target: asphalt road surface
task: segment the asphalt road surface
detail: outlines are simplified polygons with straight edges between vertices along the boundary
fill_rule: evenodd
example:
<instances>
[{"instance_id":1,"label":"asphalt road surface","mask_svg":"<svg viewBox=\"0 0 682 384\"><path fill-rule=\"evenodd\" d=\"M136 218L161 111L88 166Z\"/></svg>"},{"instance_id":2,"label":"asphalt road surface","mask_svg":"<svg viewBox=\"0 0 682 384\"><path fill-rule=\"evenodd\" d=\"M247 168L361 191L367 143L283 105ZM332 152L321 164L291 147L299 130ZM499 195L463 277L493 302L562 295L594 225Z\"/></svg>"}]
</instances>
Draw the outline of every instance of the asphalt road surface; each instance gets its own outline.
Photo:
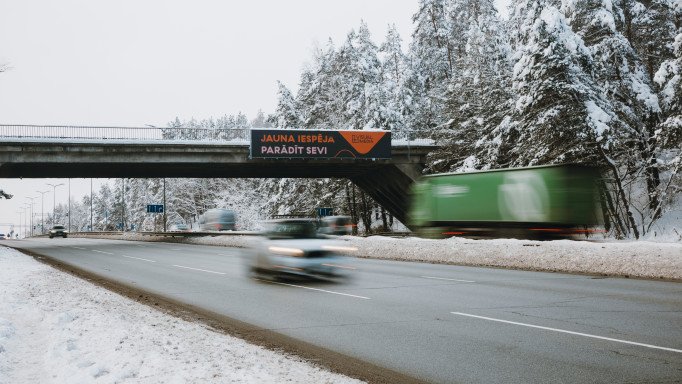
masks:
<instances>
[{"instance_id":1,"label":"asphalt road surface","mask_svg":"<svg viewBox=\"0 0 682 384\"><path fill-rule=\"evenodd\" d=\"M13 240L11 246L41 254L161 296L203 308L429 382L454 383L640 382L682 382L682 283L613 278L362 259L351 260L356 269L349 280L341 282L286 281L282 282L258 281L246 276L239 249L196 245L70 238Z\"/></svg>"}]
</instances>

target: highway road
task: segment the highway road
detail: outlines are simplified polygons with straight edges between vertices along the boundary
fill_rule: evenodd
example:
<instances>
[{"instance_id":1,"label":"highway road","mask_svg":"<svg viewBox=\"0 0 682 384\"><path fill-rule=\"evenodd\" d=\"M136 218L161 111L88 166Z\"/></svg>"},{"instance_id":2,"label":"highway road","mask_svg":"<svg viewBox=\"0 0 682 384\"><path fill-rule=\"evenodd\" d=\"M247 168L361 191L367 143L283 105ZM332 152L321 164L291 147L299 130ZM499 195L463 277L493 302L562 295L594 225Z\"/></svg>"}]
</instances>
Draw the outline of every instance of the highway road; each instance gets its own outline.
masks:
<instances>
[{"instance_id":1,"label":"highway road","mask_svg":"<svg viewBox=\"0 0 682 384\"><path fill-rule=\"evenodd\" d=\"M284 281L274 282L253 280L246 276L239 249L196 245L73 238L14 240L6 244L58 260L151 293L202 308L359 359L424 381L440 383L653 382L682 382L682 283L640 280L362 259L351 260L357 269L351 279L341 282Z\"/></svg>"}]
</instances>

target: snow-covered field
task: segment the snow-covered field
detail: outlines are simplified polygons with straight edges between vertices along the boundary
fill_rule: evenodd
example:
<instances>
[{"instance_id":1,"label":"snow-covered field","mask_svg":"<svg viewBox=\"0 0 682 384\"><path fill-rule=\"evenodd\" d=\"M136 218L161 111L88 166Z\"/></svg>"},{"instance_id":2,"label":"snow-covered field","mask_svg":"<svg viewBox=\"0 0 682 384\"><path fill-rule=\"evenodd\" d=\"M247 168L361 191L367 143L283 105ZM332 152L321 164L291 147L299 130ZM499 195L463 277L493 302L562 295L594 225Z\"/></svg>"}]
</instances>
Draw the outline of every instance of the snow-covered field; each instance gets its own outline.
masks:
<instances>
[{"instance_id":1,"label":"snow-covered field","mask_svg":"<svg viewBox=\"0 0 682 384\"><path fill-rule=\"evenodd\" d=\"M173 317L37 262L33 258L4 247L0 249L0 384L29 383L116 383L120 382L143 383L233 382L242 383L349 383L355 380L323 370L296 357L276 353L215 331L203 325ZM364 257L536 270L682 280L682 244L647 242L598 242L499 240L473 240L457 238L437 240L377 237L359 238L347 236L340 238L359 248L357 256ZM216 236L188 239L190 243L245 247L251 236ZM114 237L130 240L154 240L150 237L132 233Z\"/></svg>"},{"instance_id":2,"label":"snow-covered field","mask_svg":"<svg viewBox=\"0 0 682 384\"><path fill-rule=\"evenodd\" d=\"M214 331L201 324L193 323L168 315L45 265L12 249L0 246L0 384L76 383L353 383L359 381L326 371L296 357L278 353Z\"/></svg>"}]
</instances>

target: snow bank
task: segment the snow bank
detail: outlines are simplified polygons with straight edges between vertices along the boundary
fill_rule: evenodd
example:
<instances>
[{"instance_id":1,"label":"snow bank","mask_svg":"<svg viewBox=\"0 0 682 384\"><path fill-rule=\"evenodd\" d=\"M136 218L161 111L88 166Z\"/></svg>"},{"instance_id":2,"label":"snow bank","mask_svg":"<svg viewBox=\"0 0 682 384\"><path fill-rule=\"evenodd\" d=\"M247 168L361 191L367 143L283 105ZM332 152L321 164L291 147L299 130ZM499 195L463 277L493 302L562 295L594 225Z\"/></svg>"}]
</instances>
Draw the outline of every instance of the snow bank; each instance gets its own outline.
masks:
<instances>
[{"instance_id":1,"label":"snow bank","mask_svg":"<svg viewBox=\"0 0 682 384\"><path fill-rule=\"evenodd\" d=\"M292 356L280 354L213 331L205 326L170 316L42 264L14 250L0 246L0 383L202 383L217 382L262 383L292 382L297 383L358 383L359 381L323 370Z\"/></svg>"},{"instance_id":2,"label":"snow bank","mask_svg":"<svg viewBox=\"0 0 682 384\"><path fill-rule=\"evenodd\" d=\"M682 280L682 244L644 241L601 241L597 242L564 240L548 241L538 241L507 239L483 240L475 240L463 238L453 238L442 240L434 240L411 237L399 238L372 236L367 238L348 236L344 236L339 238L358 248L357 257L475 266L496 267L529 270L608 275L656 279L667 279ZM194 244L239 247L246 247L253 236L237 236L222 235L213 237L177 238L174 240ZM127 233L116 237L131 240L163 241L162 239L133 233Z\"/></svg>"},{"instance_id":3,"label":"snow bank","mask_svg":"<svg viewBox=\"0 0 682 384\"><path fill-rule=\"evenodd\" d=\"M375 236L367 238L349 238L348 242L359 248L359 256L374 258L476 266L496 267L543 271L550 271L659 279L682 279L682 244L674 244L647 242L590 242L565 240L551 241L533 241L508 239L488 240L474 240L459 238L453 238L445 240L412 239L394 239Z\"/></svg>"}]
</instances>

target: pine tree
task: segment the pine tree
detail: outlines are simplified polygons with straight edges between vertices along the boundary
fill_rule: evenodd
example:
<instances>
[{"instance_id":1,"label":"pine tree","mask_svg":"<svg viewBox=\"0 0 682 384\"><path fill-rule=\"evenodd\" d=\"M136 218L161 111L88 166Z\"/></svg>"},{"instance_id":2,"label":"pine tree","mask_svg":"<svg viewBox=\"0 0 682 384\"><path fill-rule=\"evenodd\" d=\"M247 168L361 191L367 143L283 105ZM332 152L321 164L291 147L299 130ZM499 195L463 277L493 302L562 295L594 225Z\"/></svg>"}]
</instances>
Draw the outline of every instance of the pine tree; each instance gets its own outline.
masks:
<instances>
[{"instance_id":1,"label":"pine tree","mask_svg":"<svg viewBox=\"0 0 682 384\"><path fill-rule=\"evenodd\" d=\"M407 85L409 66L407 57L403 52L401 44L402 40L394 25L391 25L388 30L385 42L380 47L379 52L383 54L382 67L382 72L383 76L382 83L386 98L385 112L387 129L393 130L395 135L396 131L402 133L407 127L407 123L410 116L413 112L413 94L411 89Z\"/></svg>"},{"instance_id":2,"label":"pine tree","mask_svg":"<svg viewBox=\"0 0 682 384\"><path fill-rule=\"evenodd\" d=\"M512 24L520 26L513 38L517 50L513 78L513 88L518 94L514 114L514 125L506 135L506 140L518 140L513 152L512 165L521 166L567 162L595 162L598 154L595 143L603 141L609 130L607 123L613 118L608 106L600 96L596 85L591 76L593 65L590 53L580 38L574 34L562 13L545 0L529 1L522 0L514 3L514 13L511 18Z\"/></svg>"},{"instance_id":3,"label":"pine tree","mask_svg":"<svg viewBox=\"0 0 682 384\"><path fill-rule=\"evenodd\" d=\"M414 113L409 125L414 129L421 131L429 131L434 127L440 125L445 122L442 115L442 109L448 84L453 75L455 56L452 38L454 34L449 18L449 10L450 2L446 0L420 0L418 12L414 14L412 19L415 27L409 53L410 61L410 74L407 79L407 84L413 96ZM460 39L461 35L455 38Z\"/></svg>"},{"instance_id":4,"label":"pine tree","mask_svg":"<svg viewBox=\"0 0 682 384\"><path fill-rule=\"evenodd\" d=\"M296 129L302 127L301 119L297 108L297 104L295 99L288 88L278 81L278 103L275 115L276 123L276 128L287 129Z\"/></svg>"},{"instance_id":5,"label":"pine tree","mask_svg":"<svg viewBox=\"0 0 682 384\"><path fill-rule=\"evenodd\" d=\"M388 119L382 108L386 100L381 85L382 81L381 64L377 56L378 49L372 40L367 25L362 21L358 32L351 31L348 36L346 42L339 50L336 63L342 86L338 90L342 96L344 104L341 113L344 117L346 129L381 129L385 127Z\"/></svg>"},{"instance_id":6,"label":"pine tree","mask_svg":"<svg viewBox=\"0 0 682 384\"><path fill-rule=\"evenodd\" d=\"M468 25L465 42L462 54L457 56L454 67L457 74L451 81L447 92L444 113L448 121L434 131L434 139L443 146L431 157L433 163L429 170L436 172L493 168L500 166L498 161L502 159L497 153L499 149L498 128L511 108L513 95L510 91L511 85L510 47L506 37L506 31L490 0L475 2L469 1L455 4L452 14L461 18L453 20L453 25ZM475 12L467 12L466 9L479 10Z\"/></svg>"},{"instance_id":7,"label":"pine tree","mask_svg":"<svg viewBox=\"0 0 682 384\"><path fill-rule=\"evenodd\" d=\"M655 80L661 88L661 99L665 118L661 128L660 136L661 144L664 148L678 148L682 147L682 31L675 38L672 45L674 49L674 58L666 61L660 67L655 76ZM682 3L679 7L682 14Z\"/></svg>"}]
</instances>

